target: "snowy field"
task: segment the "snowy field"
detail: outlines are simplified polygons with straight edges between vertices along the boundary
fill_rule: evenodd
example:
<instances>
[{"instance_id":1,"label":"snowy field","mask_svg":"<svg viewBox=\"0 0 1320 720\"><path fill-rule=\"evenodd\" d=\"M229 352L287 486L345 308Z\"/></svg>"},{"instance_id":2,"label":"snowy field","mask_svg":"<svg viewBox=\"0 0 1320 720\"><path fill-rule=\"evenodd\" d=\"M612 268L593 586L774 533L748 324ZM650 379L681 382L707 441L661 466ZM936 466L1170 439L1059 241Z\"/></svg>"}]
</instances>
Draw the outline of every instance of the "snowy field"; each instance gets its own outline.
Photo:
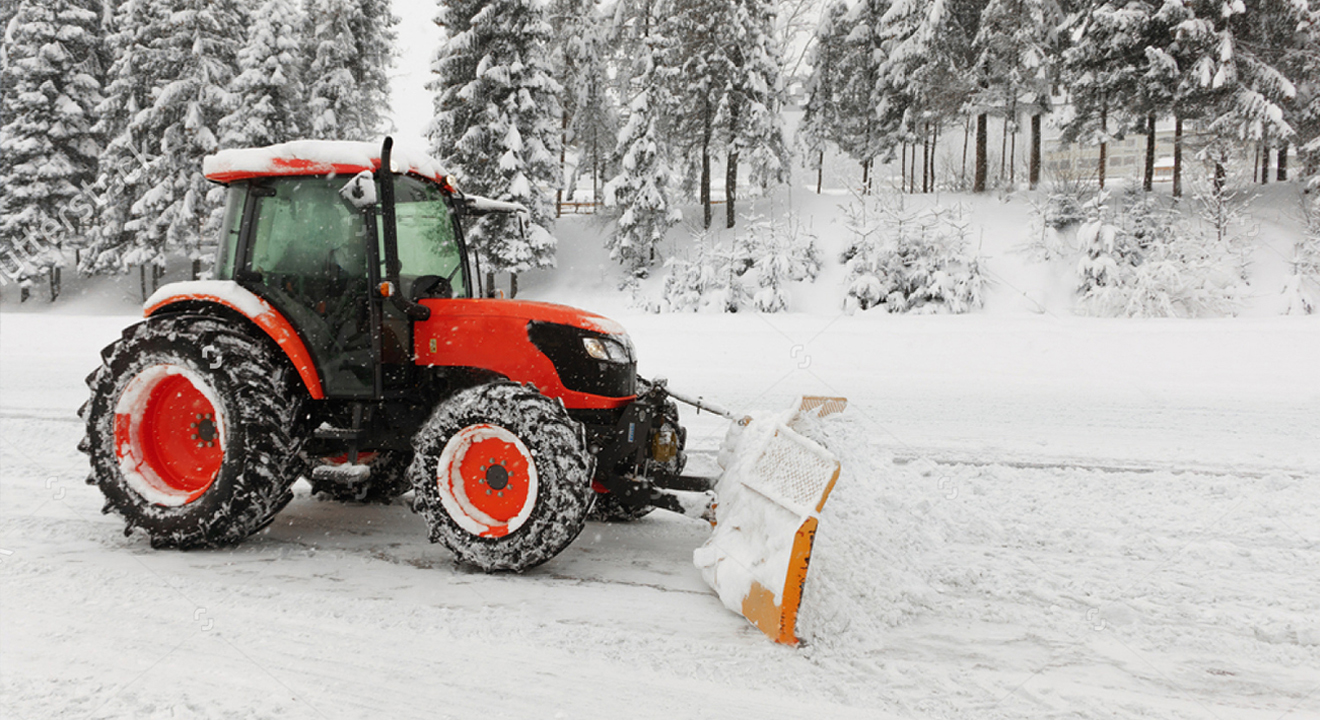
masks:
<instances>
[{"instance_id":1,"label":"snowy field","mask_svg":"<svg viewBox=\"0 0 1320 720\"><path fill-rule=\"evenodd\" d=\"M878 315L691 316L624 314L648 374L665 374L677 386L749 410L777 409L804 391L847 395L851 409L829 428L845 472L825 513L803 611L804 648L779 648L721 605L690 560L709 530L699 522L658 513L632 525L592 524L565 554L524 576L487 576L456 567L405 504L353 508L311 498L304 484L273 526L235 549L200 552L152 552L142 535L125 538L86 477L75 410L86 399L82 379L130 316L0 314L0 707L5 718L451 718L904 717L933 718L1320 718L1320 323L1313 318L1253 318L1216 321L1110 321L1027 314L927 317ZM688 414L695 469L710 469L725 423Z\"/></svg>"}]
</instances>

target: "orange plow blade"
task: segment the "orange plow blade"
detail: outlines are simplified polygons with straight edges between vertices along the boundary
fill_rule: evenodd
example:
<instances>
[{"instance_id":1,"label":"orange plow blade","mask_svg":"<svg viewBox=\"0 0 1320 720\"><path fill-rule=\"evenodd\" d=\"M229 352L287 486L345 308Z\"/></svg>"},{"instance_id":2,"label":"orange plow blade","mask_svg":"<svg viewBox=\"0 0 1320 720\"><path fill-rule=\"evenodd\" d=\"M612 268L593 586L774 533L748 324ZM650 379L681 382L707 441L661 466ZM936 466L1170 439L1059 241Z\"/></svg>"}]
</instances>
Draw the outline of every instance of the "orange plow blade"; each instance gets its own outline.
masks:
<instances>
[{"instance_id":1,"label":"orange plow blade","mask_svg":"<svg viewBox=\"0 0 1320 720\"><path fill-rule=\"evenodd\" d=\"M793 426L805 416L823 416L844 410L847 401L843 397L802 397L793 411L773 418L756 419L732 429L719 458L725 471L715 491L719 499L716 527L709 541L694 552L694 561L727 608L739 612L777 643L797 644L796 622L820 513L840 473L840 463L829 450L796 431Z\"/></svg>"}]
</instances>

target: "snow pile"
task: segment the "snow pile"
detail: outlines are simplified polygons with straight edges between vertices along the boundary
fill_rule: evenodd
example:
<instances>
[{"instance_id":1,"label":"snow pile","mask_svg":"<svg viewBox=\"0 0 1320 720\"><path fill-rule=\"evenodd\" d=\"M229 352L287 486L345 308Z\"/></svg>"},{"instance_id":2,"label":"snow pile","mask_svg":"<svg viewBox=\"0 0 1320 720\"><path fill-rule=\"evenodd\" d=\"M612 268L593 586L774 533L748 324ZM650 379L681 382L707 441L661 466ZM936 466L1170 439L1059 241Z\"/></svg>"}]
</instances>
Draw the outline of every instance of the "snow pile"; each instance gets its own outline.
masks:
<instances>
[{"instance_id":1,"label":"snow pile","mask_svg":"<svg viewBox=\"0 0 1320 720\"><path fill-rule=\"evenodd\" d=\"M208 179L222 182L253 175L355 174L364 170L373 170L380 165L381 143L373 142L300 140L258 148L225 149L203 159L203 172ZM421 150L404 144L396 144L391 153L392 170L401 173L412 173L438 181L442 180L446 174L440 163Z\"/></svg>"},{"instance_id":2,"label":"snow pile","mask_svg":"<svg viewBox=\"0 0 1320 720\"><path fill-rule=\"evenodd\" d=\"M860 422L856 412L846 412L821 419L805 418L794 426L835 453L841 464L840 478L822 511L798 619L798 635L805 643L826 647L873 647L881 645L885 632L931 607L933 591L929 584L933 559L944 542L940 521L930 499L930 477L923 477L920 467L894 465L892 454L877 447L874 429Z\"/></svg>"}]
</instances>

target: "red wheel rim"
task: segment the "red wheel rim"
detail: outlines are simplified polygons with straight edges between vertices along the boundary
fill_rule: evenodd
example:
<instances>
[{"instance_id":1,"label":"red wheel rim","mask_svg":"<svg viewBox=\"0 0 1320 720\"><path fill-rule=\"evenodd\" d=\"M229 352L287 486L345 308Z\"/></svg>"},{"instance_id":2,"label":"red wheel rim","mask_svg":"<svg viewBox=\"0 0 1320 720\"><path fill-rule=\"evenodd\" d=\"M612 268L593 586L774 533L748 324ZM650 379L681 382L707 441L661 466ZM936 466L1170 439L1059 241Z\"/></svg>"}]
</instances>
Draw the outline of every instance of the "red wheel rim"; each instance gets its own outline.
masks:
<instances>
[{"instance_id":1,"label":"red wheel rim","mask_svg":"<svg viewBox=\"0 0 1320 720\"><path fill-rule=\"evenodd\" d=\"M502 537L516 530L526 522L535 504L538 486L535 462L527 448L516 435L501 427L488 424L477 424L462 429L446 444L437 466L437 482L443 504L450 515L462 528L476 535L495 538Z\"/></svg>"},{"instance_id":2,"label":"red wheel rim","mask_svg":"<svg viewBox=\"0 0 1320 720\"><path fill-rule=\"evenodd\" d=\"M223 464L225 440L224 418L206 383L186 368L170 365L156 365L145 369L131 380L117 401L115 419L116 452L125 480L147 500L159 505L178 506L197 500L213 484Z\"/></svg>"}]
</instances>

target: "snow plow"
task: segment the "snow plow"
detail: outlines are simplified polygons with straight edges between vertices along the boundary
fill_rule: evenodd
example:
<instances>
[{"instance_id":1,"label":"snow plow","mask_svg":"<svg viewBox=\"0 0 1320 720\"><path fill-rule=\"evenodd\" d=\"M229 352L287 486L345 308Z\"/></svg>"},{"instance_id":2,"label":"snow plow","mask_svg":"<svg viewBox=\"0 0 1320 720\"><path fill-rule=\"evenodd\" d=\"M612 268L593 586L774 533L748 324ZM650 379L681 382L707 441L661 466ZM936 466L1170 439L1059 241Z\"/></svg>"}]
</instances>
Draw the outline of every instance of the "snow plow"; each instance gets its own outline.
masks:
<instances>
[{"instance_id":1,"label":"snow plow","mask_svg":"<svg viewBox=\"0 0 1320 720\"><path fill-rule=\"evenodd\" d=\"M494 298L464 237L465 220L520 211L519 205L466 195L428 156L396 152L389 138L382 144L310 141L217 153L203 163L207 178L228 188L213 279L165 285L145 303L143 319L102 352L102 364L87 378L92 396L80 411L94 483L126 524L125 533L144 530L153 547L202 548L235 544L266 526L291 499L293 482L306 477L315 493L346 502L388 502L411 490L432 542L444 544L458 561L488 571L525 571L557 556L580 534L588 518L629 521L658 508L710 519L715 481L684 475L686 435L675 400L712 408L636 375L636 353L625 329L605 317L561 305ZM793 418L750 423L721 410L752 443L730 452L712 544L697 553L706 577L729 605L781 642L790 642L815 519L831 485L828 453L793 431ZM839 410L836 400L807 400L798 413Z\"/></svg>"}]
</instances>

